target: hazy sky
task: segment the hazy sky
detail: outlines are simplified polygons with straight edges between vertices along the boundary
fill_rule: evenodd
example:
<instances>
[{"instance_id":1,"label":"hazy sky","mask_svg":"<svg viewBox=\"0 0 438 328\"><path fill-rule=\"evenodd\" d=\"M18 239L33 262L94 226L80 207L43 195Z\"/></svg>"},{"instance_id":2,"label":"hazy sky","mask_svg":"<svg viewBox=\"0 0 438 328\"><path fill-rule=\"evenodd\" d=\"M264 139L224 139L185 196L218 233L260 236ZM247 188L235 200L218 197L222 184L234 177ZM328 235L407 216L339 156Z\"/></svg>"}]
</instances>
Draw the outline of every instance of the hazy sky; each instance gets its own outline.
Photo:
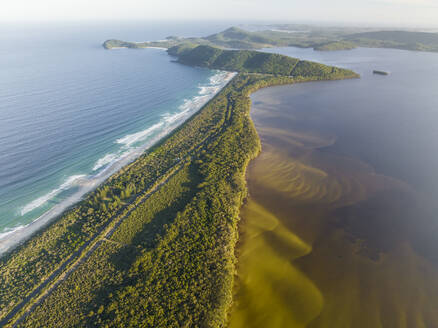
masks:
<instances>
[{"instance_id":1,"label":"hazy sky","mask_svg":"<svg viewBox=\"0 0 438 328\"><path fill-rule=\"evenodd\" d=\"M184 20L188 19L243 20L247 21L258 20L292 22L296 21L303 22L309 21L334 22L406 26L438 26L438 0L1 0L0 11L0 22L21 21L91 20L118 19L175 19Z\"/></svg>"}]
</instances>

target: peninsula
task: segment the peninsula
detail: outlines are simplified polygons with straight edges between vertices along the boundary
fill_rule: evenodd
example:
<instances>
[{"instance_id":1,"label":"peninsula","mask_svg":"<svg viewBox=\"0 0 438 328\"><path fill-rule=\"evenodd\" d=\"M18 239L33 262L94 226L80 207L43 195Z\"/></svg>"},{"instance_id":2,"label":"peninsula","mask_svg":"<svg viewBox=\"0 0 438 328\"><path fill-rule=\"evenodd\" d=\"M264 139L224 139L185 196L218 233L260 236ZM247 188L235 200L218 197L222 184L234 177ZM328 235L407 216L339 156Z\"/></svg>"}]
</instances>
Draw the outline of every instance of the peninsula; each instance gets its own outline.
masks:
<instances>
[{"instance_id":1,"label":"peninsula","mask_svg":"<svg viewBox=\"0 0 438 328\"><path fill-rule=\"evenodd\" d=\"M207 45L224 48L241 49L259 49L273 47L291 47L312 48L318 51L350 50L357 47L388 48L422 51L438 52L438 33L410 31L369 31L369 29L353 29L349 28L337 29L331 28L319 29L310 25L304 29L299 29L294 25L285 25L280 27L272 26L266 26L267 30L257 31L249 31L236 27L232 27L222 32L205 37L198 37L183 38L171 36L162 41L148 42L130 42L113 39L108 40L103 43L104 49L127 48L137 48L158 47L169 48L180 44Z\"/></svg>"},{"instance_id":2,"label":"peninsula","mask_svg":"<svg viewBox=\"0 0 438 328\"><path fill-rule=\"evenodd\" d=\"M260 152L260 142L250 117L250 93L264 87L308 81L358 78L357 74L352 71L279 55L246 50L225 50L206 44L182 43L176 38L171 38L165 44L170 54L183 64L238 72L228 85L187 122L135 161L125 167L74 207L0 260L0 326L5 327L209 327L224 327L231 304L235 258L234 250L238 237L239 210L247 194L244 176L249 161ZM155 43L140 44L106 41L105 48L126 47L141 48Z\"/></svg>"}]
</instances>

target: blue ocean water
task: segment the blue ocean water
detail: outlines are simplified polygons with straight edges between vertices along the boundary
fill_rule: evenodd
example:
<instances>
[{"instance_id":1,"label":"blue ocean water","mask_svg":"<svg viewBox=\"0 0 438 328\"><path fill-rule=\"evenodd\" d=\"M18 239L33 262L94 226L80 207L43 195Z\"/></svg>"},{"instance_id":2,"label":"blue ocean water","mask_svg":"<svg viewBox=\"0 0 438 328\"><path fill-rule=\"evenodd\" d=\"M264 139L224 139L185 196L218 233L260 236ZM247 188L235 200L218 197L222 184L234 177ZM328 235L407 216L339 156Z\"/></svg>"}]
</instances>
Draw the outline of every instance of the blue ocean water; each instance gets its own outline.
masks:
<instances>
[{"instance_id":1,"label":"blue ocean water","mask_svg":"<svg viewBox=\"0 0 438 328\"><path fill-rule=\"evenodd\" d=\"M195 112L222 87L230 76L225 73L183 66L172 61L165 51L157 49L137 50L124 49L108 51L100 47L103 41L110 38L138 41L162 39L169 35L204 35L216 32L226 26L195 24L133 24L126 24L21 26L2 26L0 44L0 238L8 238L9 232L28 224L75 195L80 198L80 190L86 193L121 166L128 162Z\"/></svg>"}]
</instances>

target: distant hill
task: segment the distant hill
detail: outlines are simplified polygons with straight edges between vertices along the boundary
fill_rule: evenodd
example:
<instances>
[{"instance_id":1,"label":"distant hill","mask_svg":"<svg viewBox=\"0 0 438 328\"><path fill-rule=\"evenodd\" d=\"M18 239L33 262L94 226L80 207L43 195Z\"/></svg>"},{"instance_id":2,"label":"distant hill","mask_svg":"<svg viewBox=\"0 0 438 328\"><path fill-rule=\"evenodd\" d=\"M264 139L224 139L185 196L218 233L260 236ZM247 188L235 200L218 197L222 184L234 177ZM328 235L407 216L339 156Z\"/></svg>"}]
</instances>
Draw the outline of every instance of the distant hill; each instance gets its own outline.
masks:
<instances>
[{"instance_id":1,"label":"distant hill","mask_svg":"<svg viewBox=\"0 0 438 328\"><path fill-rule=\"evenodd\" d=\"M191 45L180 45L168 49L168 54L178 57L178 61L184 64L238 72L269 74L281 76L304 77L313 77L316 79L329 79L351 77L358 76L352 71L307 61L301 61L298 59L282 55L248 50L226 50L206 45L195 46Z\"/></svg>"},{"instance_id":2,"label":"distant hill","mask_svg":"<svg viewBox=\"0 0 438 328\"><path fill-rule=\"evenodd\" d=\"M318 45L314 47L314 50L321 51L329 51L346 50L350 50L356 48L356 44L352 42L346 41L333 41L335 42L330 42Z\"/></svg>"},{"instance_id":3,"label":"distant hill","mask_svg":"<svg viewBox=\"0 0 438 328\"><path fill-rule=\"evenodd\" d=\"M401 31L378 31L372 32L359 33L347 36L346 39L369 39L387 41L391 41L403 43L411 43L438 44L438 33L417 32Z\"/></svg>"},{"instance_id":4,"label":"distant hill","mask_svg":"<svg viewBox=\"0 0 438 328\"><path fill-rule=\"evenodd\" d=\"M114 39L109 39L104 42L102 46L107 50L121 48L131 48L138 49L152 47L157 47L168 48L180 43L179 39L169 39L165 41L149 42L130 42Z\"/></svg>"},{"instance_id":5,"label":"distant hill","mask_svg":"<svg viewBox=\"0 0 438 328\"><path fill-rule=\"evenodd\" d=\"M359 33L346 36L345 39L360 46L369 47L381 47L423 51L438 51L438 33L417 32L403 31L377 31L375 32L371 32Z\"/></svg>"},{"instance_id":6,"label":"distant hill","mask_svg":"<svg viewBox=\"0 0 438 328\"><path fill-rule=\"evenodd\" d=\"M250 49L259 48L269 46L275 44L275 40L271 38L266 37L255 32L249 32L236 27L232 27L220 33L211 35L205 38L207 40L214 44L231 48Z\"/></svg>"},{"instance_id":7,"label":"distant hill","mask_svg":"<svg viewBox=\"0 0 438 328\"><path fill-rule=\"evenodd\" d=\"M213 34L206 37L194 38L181 38L173 36L163 41L151 42L129 42L117 40L106 40L103 45L106 49L110 49L123 47L130 48L138 48L157 47L170 48L181 44L206 45L223 48L232 49L243 49L247 50L274 47L286 47L290 46L306 48L312 48L321 51L349 50L359 46L363 47L382 48L392 48L421 51L434 51L438 52L438 33L415 32L401 31L370 31L354 33L344 33L347 32L356 32L358 30L346 29L321 28L317 27L307 30L290 31L286 30L282 31L276 30L249 31L236 27L231 27L219 33Z\"/></svg>"}]
</instances>

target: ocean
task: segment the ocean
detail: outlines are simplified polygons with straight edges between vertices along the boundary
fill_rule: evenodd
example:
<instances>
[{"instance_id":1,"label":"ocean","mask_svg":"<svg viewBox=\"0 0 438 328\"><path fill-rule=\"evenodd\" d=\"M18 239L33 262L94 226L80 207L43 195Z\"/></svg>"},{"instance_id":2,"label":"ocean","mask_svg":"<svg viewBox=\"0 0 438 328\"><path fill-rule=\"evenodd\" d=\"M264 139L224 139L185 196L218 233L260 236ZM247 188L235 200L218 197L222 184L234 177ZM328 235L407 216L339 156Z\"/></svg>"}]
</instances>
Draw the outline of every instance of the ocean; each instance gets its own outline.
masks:
<instances>
[{"instance_id":1,"label":"ocean","mask_svg":"<svg viewBox=\"0 0 438 328\"><path fill-rule=\"evenodd\" d=\"M222 88L231 77L228 73L180 65L163 50L157 49L134 50L126 49L107 51L101 45L106 39L113 38L136 41L157 40L176 34L181 36L206 35L219 31L228 26L219 24L181 24L108 23L104 24L91 24L8 26L3 26L0 38L0 61L1 65L0 86L0 241L11 237L13 232L21 229L38 219L47 221L61 212L141 153L197 111Z\"/></svg>"}]
</instances>

